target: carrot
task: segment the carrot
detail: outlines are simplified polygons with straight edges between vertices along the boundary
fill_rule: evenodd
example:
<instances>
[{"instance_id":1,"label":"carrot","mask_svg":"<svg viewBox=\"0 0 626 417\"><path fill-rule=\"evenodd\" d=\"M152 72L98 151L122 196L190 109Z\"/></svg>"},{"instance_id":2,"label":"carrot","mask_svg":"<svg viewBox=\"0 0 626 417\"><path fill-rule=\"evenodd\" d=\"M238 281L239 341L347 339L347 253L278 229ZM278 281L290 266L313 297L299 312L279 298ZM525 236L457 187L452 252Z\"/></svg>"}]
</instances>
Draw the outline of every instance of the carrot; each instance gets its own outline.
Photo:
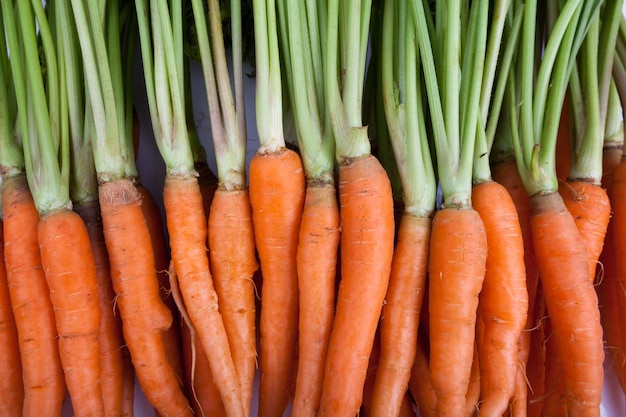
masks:
<instances>
[{"instance_id":1,"label":"carrot","mask_svg":"<svg viewBox=\"0 0 626 417\"><path fill-rule=\"evenodd\" d=\"M22 379L22 368L20 356L19 343L14 315L12 310L5 264L3 230L3 223L0 221L0 239L3 239L0 248L0 344L5 347L5 352L0 363L0 395L4 400L0 405L0 415L9 416L21 416L23 407L24 397L24 387Z\"/></svg>"},{"instance_id":2,"label":"carrot","mask_svg":"<svg viewBox=\"0 0 626 417\"><path fill-rule=\"evenodd\" d=\"M99 191L105 238L110 258L113 285L117 296L116 300L124 325L124 336L130 352L138 379L149 401L164 415L192 415L187 401L180 390L171 388L179 386L178 378L167 361L147 362L146 358L157 357L165 358L165 349L161 333L168 329L172 320L171 313L160 299L158 282L154 268L154 256L149 233L141 208L141 197L129 180L120 180L101 185Z\"/></svg>"},{"instance_id":3,"label":"carrot","mask_svg":"<svg viewBox=\"0 0 626 417\"><path fill-rule=\"evenodd\" d=\"M418 78L418 55L413 40L415 31L413 19L408 19L407 24L394 23L402 8L389 4L384 8L380 57L383 101L390 139L402 185L404 210L400 217L389 282L380 320L381 346L381 356L374 388L372 410L372 416L394 416L400 414L416 353L418 329L426 284L431 228L431 216L435 209L436 187L433 168L426 138L425 121L421 90L422 86L414 81ZM404 101L405 120L415 121L400 122L400 102L396 105L393 98L395 84L401 90ZM395 74L392 69L395 60L404 73ZM394 77L398 78L398 83L393 82Z\"/></svg>"},{"instance_id":4,"label":"carrot","mask_svg":"<svg viewBox=\"0 0 626 417\"><path fill-rule=\"evenodd\" d=\"M258 267L256 260L251 208L247 190L226 190L221 187L215 193L209 214L209 242L210 256L215 285L220 301L220 311L224 317L225 325L242 392L244 406L247 411L252 400L252 386L256 368L256 342L253 274Z\"/></svg>"},{"instance_id":5,"label":"carrot","mask_svg":"<svg viewBox=\"0 0 626 417\"><path fill-rule=\"evenodd\" d=\"M480 415L501 415L507 407L515 389L515 376L518 370L518 342L525 324L528 310L528 296L523 255L523 239L515 205L504 187L496 182L485 182L474 186L472 194L473 205L485 225L488 249L485 279L479 300L479 311L485 327L482 341L479 345L481 387L481 396ZM498 201L497 207L492 201ZM498 362L497 366L489 365Z\"/></svg>"},{"instance_id":6,"label":"carrot","mask_svg":"<svg viewBox=\"0 0 626 417\"><path fill-rule=\"evenodd\" d=\"M542 415L567 415L567 396L564 381L562 358L558 354L555 337L552 331L551 321L548 316L544 321L546 335L543 343L545 343L545 380L544 395L542 399Z\"/></svg>"},{"instance_id":7,"label":"carrot","mask_svg":"<svg viewBox=\"0 0 626 417\"><path fill-rule=\"evenodd\" d=\"M66 390L60 359L54 315L50 298L50 293L41 264L36 227L39 217L24 174L5 178L2 185L2 196L4 212L4 245L8 284L18 333L24 385L24 416L61 415L61 409Z\"/></svg>"},{"instance_id":8,"label":"carrot","mask_svg":"<svg viewBox=\"0 0 626 417\"><path fill-rule=\"evenodd\" d=\"M297 313L298 309L297 296L296 256L298 233L304 199L304 174L299 156L291 150L284 149L278 152L265 154L258 153L251 160L249 173L250 183L250 201L252 208L255 240L260 260L263 277L261 296L260 330L261 334L260 346L261 392L259 398L260 415L281 415L287 403L287 385L293 371L293 360L297 344Z\"/></svg>"},{"instance_id":9,"label":"carrot","mask_svg":"<svg viewBox=\"0 0 626 417\"><path fill-rule=\"evenodd\" d=\"M99 328L100 364L100 374L102 394L104 403L105 415L116 416L122 413L124 375L130 369L132 374L132 364L129 357L124 354L125 349L121 321L115 307L115 294L112 287L108 254L106 250L100 214L100 208L97 200L74 205L74 209L80 216L86 226L95 265L100 299L100 312L101 316ZM134 387L134 376L131 381Z\"/></svg>"}]
</instances>

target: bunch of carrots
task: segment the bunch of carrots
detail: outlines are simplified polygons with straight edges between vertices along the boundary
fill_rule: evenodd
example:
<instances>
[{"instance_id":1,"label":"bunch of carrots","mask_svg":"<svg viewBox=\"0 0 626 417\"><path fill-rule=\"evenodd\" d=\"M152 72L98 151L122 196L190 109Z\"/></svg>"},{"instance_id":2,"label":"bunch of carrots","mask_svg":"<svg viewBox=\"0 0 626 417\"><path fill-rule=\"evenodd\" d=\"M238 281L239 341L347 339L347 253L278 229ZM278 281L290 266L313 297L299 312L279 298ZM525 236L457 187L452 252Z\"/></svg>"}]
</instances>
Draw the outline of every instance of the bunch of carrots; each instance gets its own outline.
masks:
<instances>
[{"instance_id":1,"label":"bunch of carrots","mask_svg":"<svg viewBox=\"0 0 626 417\"><path fill-rule=\"evenodd\" d=\"M623 154L623 123L626 113L626 26L622 0L327 0L321 1L219 0L6 0L0 8L4 39L0 44L0 315L0 416L61 416L67 397L76 416L133 416L136 406L133 389L137 383L157 416L381 416L600 416L605 373L611 371L626 396L626 158ZM248 38L253 42L257 147L249 146L244 57ZM144 179L136 163L139 150L155 145L163 175ZM200 98L192 79L202 80L212 136L201 137L194 111ZM152 195L145 183L156 184L162 195ZM133 97L138 86L146 96Z\"/></svg>"}]
</instances>

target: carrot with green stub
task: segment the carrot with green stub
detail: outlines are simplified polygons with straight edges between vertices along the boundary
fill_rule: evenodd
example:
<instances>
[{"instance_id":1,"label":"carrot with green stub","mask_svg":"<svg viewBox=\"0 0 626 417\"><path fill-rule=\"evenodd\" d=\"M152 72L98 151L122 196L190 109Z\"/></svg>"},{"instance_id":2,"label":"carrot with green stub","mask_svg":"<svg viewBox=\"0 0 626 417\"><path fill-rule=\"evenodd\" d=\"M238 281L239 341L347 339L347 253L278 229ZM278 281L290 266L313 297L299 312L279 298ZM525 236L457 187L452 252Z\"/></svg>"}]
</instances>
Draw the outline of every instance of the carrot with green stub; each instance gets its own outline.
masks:
<instances>
[{"instance_id":1,"label":"carrot with green stub","mask_svg":"<svg viewBox=\"0 0 626 417\"><path fill-rule=\"evenodd\" d=\"M262 275L260 321L260 358L259 417L282 416L289 400L289 393L295 369L295 360L297 353L298 315L298 288L296 260L299 230L304 202L305 188L305 176L301 158L296 152L287 148L283 130L283 116L282 91L278 43L278 26L274 1L253 1L257 87L256 94L256 117L259 146L249 165L249 189L255 240Z\"/></svg>"},{"instance_id":2,"label":"carrot with green stub","mask_svg":"<svg viewBox=\"0 0 626 417\"><path fill-rule=\"evenodd\" d=\"M604 356L597 296L590 277L585 246L574 221L558 192L558 183L555 167L555 145L559 119L568 79L575 61L575 56L599 7L599 2L583 2L570 0L559 10L545 45L545 52L539 61L535 56L537 3L532 1L525 4L521 40L516 63L510 70L507 98L509 109L511 131L518 169L531 203L531 225L534 247L547 309L551 322L554 341L561 361L569 415L599 415L603 378L602 364ZM537 68L537 77L532 75Z\"/></svg>"},{"instance_id":3,"label":"carrot with green stub","mask_svg":"<svg viewBox=\"0 0 626 417\"><path fill-rule=\"evenodd\" d=\"M472 206L472 162L479 118L479 103L487 34L488 2L472 2L471 6L452 2L445 3L446 13L437 10L436 29L432 40L426 22L426 3L414 1L412 11L416 19L417 35L432 123L439 178L443 194L443 207L436 212L432 226L429 261L429 326L430 356L429 361L430 379L436 398L435 415L467 415L466 403L474 359L478 296L482 288L487 256L487 239L483 222ZM462 57L472 57L461 60L461 21L468 25L468 39ZM441 57L440 65L435 65L434 56ZM469 15L461 14L464 9Z\"/></svg>"},{"instance_id":4,"label":"carrot with green stub","mask_svg":"<svg viewBox=\"0 0 626 417\"><path fill-rule=\"evenodd\" d=\"M400 218L389 283L379 324L381 336L381 354L375 381L371 416L396 416L400 414L416 353L419 322L426 285L431 231L431 218L435 209L436 183L426 131L426 121L422 97L422 84L418 82L420 69L417 48L413 41L415 34L415 21L407 2L387 2L382 13L383 20L380 61L382 97L390 139L402 185L404 210Z\"/></svg>"},{"instance_id":5,"label":"carrot with green stub","mask_svg":"<svg viewBox=\"0 0 626 417\"><path fill-rule=\"evenodd\" d=\"M95 1L84 2L77 0L71 2L79 37L89 100L95 126L92 141L94 160L99 183L99 196L106 244L109 255L113 285L122 322L125 341L130 353L138 381L149 402L163 415L188 416L192 414L189 404L180 387L178 378L167 360L162 335L171 325L172 315L160 298L151 239L141 207L140 195L131 180L137 173L127 171L128 152L129 121L124 119L130 113L125 111L125 98L121 88L123 78L119 67L115 65L119 58L110 56L109 48L115 48L115 44L105 41L104 24L100 18L98 5ZM116 11L115 2L107 5Z\"/></svg>"},{"instance_id":6,"label":"carrot with green stub","mask_svg":"<svg viewBox=\"0 0 626 417\"><path fill-rule=\"evenodd\" d=\"M205 21L200 2L195 2L194 17L207 95L212 134L217 164L217 188L213 194L208 214L208 239L211 270L227 335L240 388L244 415L250 415L257 356L255 291L252 277L258 267L255 251L255 241L250 200L246 180L246 144L245 101L243 95L243 84L241 32L241 5L239 1L232 1L230 6L234 91L231 90L231 81L226 60L224 37L222 31L220 6L216 0L208 3L209 30Z\"/></svg>"},{"instance_id":7,"label":"carrot with green stub","mask_svg":"<svg viewBox=\"0 0 626 417\"><path fill-rule=\"evenodd\" d=\"M192 323L209 360L213 377L229 415L244 415L244 407L239 383L228 338L209 266L209 258L206 250L207 224L202 198L194 168L194 163L189 142L184 103L184 87L182 35L183 14L181 4L168 5L166 1L149 3L142 1L136 3L139 20L141 47L145 81L152 124L159 150L166 164L166 174L163 195L172 260L177 275L181 293ZM194 2L194 13L202 12Z\"/></svg>"},{"instance_id":8,"label":"carrot with green stub","mask_svg":"<svg viewBox=\"0 0 626 417\"><path fill-rule=\"evenodd\" d=\"M67 18L67 9L56 3L48 4L48 15L41 4L35 3L31 5L21 2L17 7L23 55L11 54L16 57L12 62L14 75L20 60L25 71L25 77L14 78L19 116L19 127L23 141L27 179L40 218L37 226L38 240L42 266L50 291L49 296L53 306L58 338L60 359L74 412L77 416L104 416L104 407L100 380L100 355L99 344L100 308L96 269L86 228L80 216L72 210L69 195L69 141L67 93L73 86L67 82L64 55L66 46L61 42L68 33L68 26L60 24ZM46 83L57 82L60 90L45 89L37 45L36 23L41 37L46 67ZM55 26L49 26L49 19L55 19Z\"/></svg>"},{"instance_id":9,"label":"carrot with green stub","mask_svg":"<svg viewBox=\"0 0 626 417\"><path fill-rule=\"evenodd\" d=\"M302 416L314 416L318 411L322 388L326 358L335 307L335 283L340 232L339 213L334 175L335 159L334 138L327 106L323 71L325 58L322 51L325 34L318 29L325 26L325 14L321 13L315 4L300 5L290 2L280 1L278 7L283 49L282 59L289 100L294 120L297 140L306 177L306 191L299 232L296 259L296 268L299 292L298 333L298 361L292 414ZM308 27L316 28L309 32Z\"/></svg>"}]
</instances>

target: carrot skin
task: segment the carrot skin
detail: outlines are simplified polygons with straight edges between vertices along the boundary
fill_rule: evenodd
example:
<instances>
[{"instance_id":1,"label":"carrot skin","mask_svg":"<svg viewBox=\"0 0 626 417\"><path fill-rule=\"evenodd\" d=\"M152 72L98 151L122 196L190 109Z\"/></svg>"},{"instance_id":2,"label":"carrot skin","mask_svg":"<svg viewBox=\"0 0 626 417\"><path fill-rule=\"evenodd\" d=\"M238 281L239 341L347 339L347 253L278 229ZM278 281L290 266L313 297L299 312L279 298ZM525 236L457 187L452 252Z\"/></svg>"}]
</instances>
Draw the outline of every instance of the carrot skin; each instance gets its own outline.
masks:
<instances>
[{"instance_id":1,"label":"carrot skin","mask_svg":"<svg viewBox=\"0 0 626 417\"><path fill-rule=\"evenodd\" d=\"M24 396L24 388L22 378L22 368L19 347L19 342L15 320L12 310L5 264L3 232L3 222L0 220L0 342L0 346L3 346L3 353L0 359L0 399L0 416L12 417L13 416L18 417L22 415Z\"/></svg>"},{"instance_id":2,"label":"carrot skin","mask_svg":"<svg viewBox=\"0 0 626 417\"><path fill-rule=\"evenodd\" d=\"M277 417L282 416L288 402L292 379L296 369L294 359L297 353L298 313L298 291L296 267L296 257L299 229L304 202L305 186L304 170L299 155L291 150L285 149L275 153L257 154L251 160L249 170L249 192L252 209L255 241L260 261L262 280L260 318L260 360L259 417Z\"/></svg>"},{"instance_id":3,"label":"carrot skin","mask_svg":"<svg viewBox=\"0 0 626 417\"><path fill-rule=\"evenodd\" d=\"M207 223L203 207L202 197L196 177L179 177L167 176L163 193L173 264L177 271L179 284L186 308L209 361L213 377L224 402L224 406L228 414L234 416L242 416L244 412L240 386L234 364L230 346L223 319L218 307L218 300L209 266L209 259L207 251Z\"/></svg>"},{"instance_id":4,"label":"carrot skin","mask_svg":"<svg viewBox=\"0 0 626 417\"><path fill-rule=\"evenodd\" d=\"M115 294L112 287L108 254L106 250L98 200L73 206L75 210L80 216L86 227L94 260L98 285L100 312L99 334L98 338L100 351L100 376L105 415L112 417L122 415L123 388L126 371L135 374L129 357L124 355L125 344L123 339L122 324L115 306ZM132 380L134 386L134 376Z\"/></svg>"},{"instance_id":5,"label":"carrot skin","mask_svg":"<svg viewBox=\"0 0 626 417\"><path fill-rule=\"evenodd\" d=\"M545 195L535 195L531 199L533 241L548 313L550 317L556 345L562 361L564 379L568 400L568 413L572 416L590 416L599 415L603 378L603 366L604 354L597 295L590 278L585 246L572 217L558 192Z\"/></svg>"},{"instance_id":6,"label":"carrot skin","mask_svg":"<svg viewBox=\"0 0 626 417\"><path fill-rule=\"evenodd\" d=\"M421 415L425 417L434 417L436 414L436 406L437 400L436 395L430 380L430 373L427 348L426 333L421 326L418 335L418 340L416 346L416 353L414 362L411 371L411 376L408 385L409 391L416 402Z\"/></svg>"},{"instance_id":7,"label":"carrot skin","mask_svg":"<svg viewBox=\"0 0 626 417\"><path fill-rule=\"evenodd\" d=\"M173 416L191 416L192 412L188 402L180 387L178 379L167 358L161 334L170 327L172 320L171 313L160 298L159 285L155 269L154 255L149 232L141 207L141 197L133 184L128 180L120 180L99 185L99 192L105 239L110 260L113 286L123 325L124 338L129 349L138 380L148 400L162 415Z\"/></svg>"},{"instance_id":8,"label":"carrot skin","mask_svg":"<svg viewBox=\"0 0 626 417\"><path fill-rule=\"evenodd\" d=\"M55 314L60 356L71 401L76 416L104 416L104 407L100 382L100 353L98 340L100 323L100 301L96 271L87 230L80 216L74 210L62 209L42 216L38 226L39 242L42 264L50 290L50 295Z\"/></svg>"},{"instance_id":9,"label":"carrot skin","mask_svg":"<svg viewBox=\"0 0 626 417\"><path fill-rule=\"evenodd\" d=\"M431 221L429 217L417 217L405 212L401 218L393 260L389 284L380 320L381 344L381 356L374 386L372 416L398 416L403 403L416 354L419 320L426 284L426 276L428 268L428 253L430 241Z\"/></svg>"},{"instance_id":10,"label":"carrot skin","mask_svg":"<svg viewBox=\"0 0 626 417\"><path fill-rule=\"evenodd\" d=\"M253 392L253 383L256 370L257 357L256 346L256 323L255 292L253 276L258 267L256 258L251 208L247 190L232 190L218 189L213 196L208 222L209 249L211 269L219 302L219 309L223 318L241 391L244 415L249 416Z\"/></svg>"},{"instance_id":11,"label":"carrot skin","mask_svg":"<svg viewBox=\"0 0 626 417\"><path fill-rule=\"evenodd\" d=\"M297 257L298 287L307 290L299 292L299 347L296 386L292 409L292 414L296 416L315 416L318 410L321 395L325 362L334 314L335 302L335 279L340 236L339 213L334 184L316 185L308 184L306 191L305 200L300 227Z\"/></svg>"},{"instance_id":12,"label":"carrot skin","mask_svg":"<svg viewBox=\"0 0 626 417\"><path fill-rule=\"evenodd\" d=\"M528 308L528 296L524 258L524 244L516 208L506 188L497 182L487 182L473 186L472 203L484 223L488 248L485 277L479 299L479 310L484 326L482 341L479 345L481 393L480 416L502 416L515 392L515 382L518 369L518 343L527 318Z\"/></svg>"},{"instance_id":13,"label":"carrot skin","mask_svg":"<svg viewBox=\"0 0 626 417\"><path fill-rule=\"evenodd\" d=\"M4 215L4 245L8 284L19 340L24 386L24 416L60 416L63 402L66 394L66 388L60 358L54 314L50 297L50 292L41 264L37 231L39 217L24 174L4 179L2 187L2 195Z\"/></svg>"},{"instance_id":14,"label":"carrot skin","mask_svg":"<svg viewBox=\"0 0 626 417\"><path fill-rule=\"evenodd\" d=\"M436 213L433 222L429 263L430 363L431 381L437 396L437 415L462 416L466 414L466 397L472 371L478 299L484 279L487 254L487 242L484 225L478 213L472 209L460 209L444 208Z\"/></svg>"},{"instance_id":15,"label":"carrot skin","mask_svg":"<svg viewBox=\"0 0 626 417\"><path fill-rule=\"evenodd\" d=\"M389 281L393 252L395 227L393 200L390 182L384 168L375 157L368 155L339 165L339 192L340 214L342 228L340 245L341 255L341 279L337 299L336 311L330 338L320 406L320 416L353 416L357 414L361 403L369 358Z\"/></svg>"}]
</instances>

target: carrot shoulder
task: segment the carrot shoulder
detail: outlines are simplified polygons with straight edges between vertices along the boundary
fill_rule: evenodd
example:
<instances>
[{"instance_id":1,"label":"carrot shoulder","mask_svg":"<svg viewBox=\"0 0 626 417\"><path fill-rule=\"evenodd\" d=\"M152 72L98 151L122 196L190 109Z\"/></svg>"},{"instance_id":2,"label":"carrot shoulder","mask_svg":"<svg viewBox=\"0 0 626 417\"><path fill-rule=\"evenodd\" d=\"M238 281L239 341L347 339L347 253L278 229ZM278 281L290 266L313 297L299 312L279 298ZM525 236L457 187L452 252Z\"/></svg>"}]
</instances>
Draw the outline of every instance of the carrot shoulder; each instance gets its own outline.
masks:
<instances>
[{"instance_id":1,"label":"carrot shoulder","mask_svg":"<svg viewBox=\"0 0 626 417\"><path fill-rule=\"evenodd\" d=\"M281 416L288 402L290 386L293 375L297 344L298 318L298 289L296 269L296 255L299 229L304 201L305 185L304 173L300 157L293 151L284 148L277 152L261 154L257 153L251 160L249 171L249 189L256 245L259 256L263 282L261 290L260 331L260 368L261 374L259 398L259 416Z\"/></svg>"},{"instance_id":2,"label":"carrot shoulder","mask_svg":"<svg viewBox=\"0 0 626 417\"><path fill-rule=\"evenodd\" d=\"M56 329L49 288L42 268L37 235L38 214L24 174L3 180L2 193L4 213L4 242L7 277L19 340L24 382L24 416L60 416L62 404L66 394L66 389L60 360Z\"/></svg>"},{"instance_id":3,"label":"carrot shoulder","mask_svg":"<svg viewBox=\"0 0 626 417\"><path fill-rule=\"evenodd\" d=\"M123 324L124 338L129 349L138 380L149 401L161 414L171 416L191 416L192 412L187 400L181 390L178 379L166 358L162 335L171 325L172 317L170 312L160 299L159 286L154 265L154 256L149 233L141 207L140 196L132 183L128 180L119 180L102 184L99 188L100 199L105 239L110 259L112 279Z\"/></svg>"},{"instance_id":4,"label":"carrot shoulder","mask_svg":"<svg viewBox=\"0 0 626 417\"><path fill-rule=\"evenodd\" d=\"M339 198L342 229L340 245L341 253L341 276L334 322L329 345L320 408L320 416L351 416L357 414L361 403L369 358L389 280L392 260L395 228L392 193L388 176L377 159L369 154L348 161L339 165Z\"/></svg>"}]
</instances>

